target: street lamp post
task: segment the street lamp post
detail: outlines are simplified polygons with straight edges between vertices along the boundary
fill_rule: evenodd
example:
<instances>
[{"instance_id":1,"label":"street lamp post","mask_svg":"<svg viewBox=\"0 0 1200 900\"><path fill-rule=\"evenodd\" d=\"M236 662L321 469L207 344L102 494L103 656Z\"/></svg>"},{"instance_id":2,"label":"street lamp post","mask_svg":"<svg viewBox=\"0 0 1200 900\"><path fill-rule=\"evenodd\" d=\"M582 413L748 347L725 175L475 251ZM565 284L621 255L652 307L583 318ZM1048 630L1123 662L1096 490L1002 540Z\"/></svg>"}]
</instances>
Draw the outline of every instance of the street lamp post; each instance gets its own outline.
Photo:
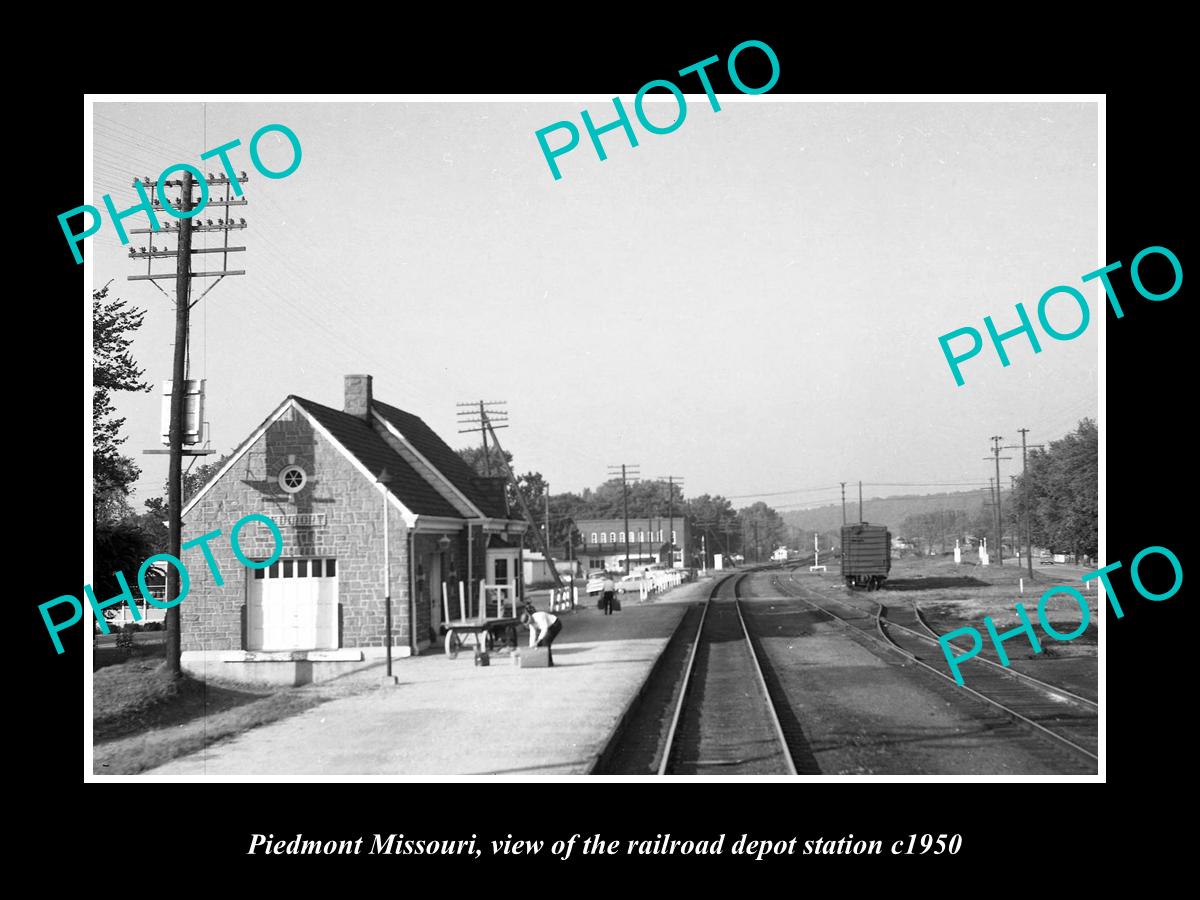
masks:
<instances>
[{"instance_id":1,"label":"street lamp post","mask_svg":"<svg viewBox=\"0 0 1200 900\"><path fill-rule=\"evenodd\" d=\"M386 652L386 679L394 680L392 665L393 624L392 619L390 565L390 544L388 498L388 486L392 479L385 467L379 474L377 482L381 487L383 498L383 537L384 543L383 564L386 628L385 644Z\"/></svg>"}]
</instances>

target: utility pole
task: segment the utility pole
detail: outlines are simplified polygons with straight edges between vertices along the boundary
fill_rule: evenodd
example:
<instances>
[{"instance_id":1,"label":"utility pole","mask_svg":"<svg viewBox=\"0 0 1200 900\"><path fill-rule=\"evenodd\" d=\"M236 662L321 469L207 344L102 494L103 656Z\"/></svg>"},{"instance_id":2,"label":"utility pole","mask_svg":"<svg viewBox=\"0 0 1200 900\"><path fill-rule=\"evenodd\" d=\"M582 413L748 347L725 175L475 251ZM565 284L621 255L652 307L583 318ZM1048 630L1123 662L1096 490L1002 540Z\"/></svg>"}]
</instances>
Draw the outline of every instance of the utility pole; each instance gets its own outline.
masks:
<instances>
[{"instance_id":1,"label":"utility pole","mask_svg":"<svg viewBox=\"0 0 1200 900\"><path fill-rule=\"evenodd\" d=\"M1012 458L1000 456L1002 436L992 436L993 448L993 455L995 462L995 520L997 541L997 560L999 565L1003 565L1003 542L1001 508L1001 484L999 466L1001 459L1007 460Z\"/></svg>"},{"instance_id":2,"label":"utility pole","mask_svg":"<svg viewBox=\"0 0 1200 900\"><path fill-rule=\"evenodd\" d=\"M549 506L549 486L548 482L544 482L544 509L545 545L549 548L551 540ZM553 567L552 560L547 556L546 565Z\"/></svg>"},{"instance_id":3,"label":"utility pole","mask_svg":"<svg viewBox=\"0 0 1200 900\"><path fill-rule=\"evenodd\" d=\"M1025 523L1026 552L1028 572L1031 581L1033 577L1031 537L1032 531L1031 513L1028 501L1027 464L1027 451L1031 448L1044 448L1043 444L1031 445L1027 444L1026 434L1030 431L1026 428L1018 429L1022 436L1022 473L1021 506L1024 512ZM1005 449L1016 449L1016 445L1010 445Z\"/></svg>"},{"instance_id":4,"label":"utility pole","mask_svg":"<svg viewBox=\"0 0 1200 900\"><path fill-rule=\"evenodd\" d=\"M477 431L482 432L484 455L484 464L487 477L491 478L490 459L487 438L488 428L484 423L493 417L502 422L508 420L506 411L488 407L503 407L507 401L497 401L487 402L480 400L466 403L458 403L459 410L456 414L460 425L474 425L478 427L459 428L459 433L471 433ZM474 577L473 537L471 521L466 522L467 536L467 600L471 602L477 590ZM507 514L509 506L507 492L505 492L505 506ZM502 428L509 426L500 423L491 427Z\"/></svg>"},{"instance_id":5,"label":"utility pole","mask_svg":"<svg viewBox=\"0 0 1200 900\"><path fill-rule=\"evenodd\" d=\"M1020 568L1022 561L1020 525L1019 507L1018 506L1016 520L1016 527L1015 542L1017 551L1018 563L1018 568ZM1017 497L1016 484L1016 476L1010 473L1010 492L1013 498Z\"/></svg>"},{"instance_id":6,"label":"utility pole","mask_svg":"<svg viewBox=\"0 0 1200 900\"><path fill-rule=\"evenodd\" d=\"M755 560L757 564L761 561L760 554L758 532L758 521L756 518L753 523L755 550Z\"/></svg>"},{"instance_id":7,"label":"utility pole","mask_svg":"<svg viewBox=\"0 0 1200 900\"><path fill-rule=\"evenodd\" d=\"M860 523L864 521L863 514L862 486L861 479L858 484L859 498L859 521Z\"/></svg>"},{"instance_id":8,"label":"utility pole","mask_svg":"<svg viewBox=\"0 0 1200 900\"><path fill-rule=\"evenodd\" d=\"M632 464L628 465L623 463L619 467L615 465L609 465L609 475L617 475L615 470L619 468L623 486L625 539L625 574L630 575L629 545L630 541L628 505L628 487L627 476L631 474L637 477L639 464Z\"/></svg>"},{"instance_id":9,"label":"utility pole","mask_svg":"<svg viewBox=\"0 0 1200 900\"><path fill-rule=\"evenodd\" d=\"M846 512L845 489L846 482L841 482L841 494L842 504L843 522L843 526L847 525L846 524Z\"/></svg>"},{"instance_id":10,"label":"utility pole","mask_svg":"<svg viewBox=\"0 0 1200 900\"><path fill-rule=\"evenodd\" d=\"M550 560L552 555L548 542L548 535L543 535L537 524L521 491L516 477L504 455L503 451L490 420L490 412L481 408L481 416L482 426L490 432L493 442L498 452L500 461L512 485L525 519L529 526L539 537L545 559ZM563 585L556 567L551 566L550 571L556 586L561 589Z\"/></svg>"},{"instance_id":11,"label":"utility pole","mask_svg":"<svg viewBox=\"0 0 1200 900\"><path fill-rule=\"evenodd\" d=\"M487 477L491 477L490 454L488 443L488 429L507 428L507 424L495 424L507 422L507 411L496 407L504 407L508 401L486 401L481 400L464 403L456 403L460 410L457 414L460 425L474 425L479 427L460 428L458 433L482 432L485 470Z\"/></svg>"},{"instance_id":12,"label":"utility pole","mask_svg":"<svg viewBox=\"0 0 1200 900\"><path fill-rule=\"evenodd\" d=\"M182 559L182 445L184 426L184 400L190 305L192 222L190 217L179 221L176 279L176 313L169 434L170 449L168 483L169 530L170 554L177 559ZM181 622L178 603L166 610L165 648L168 670L175 676L181 673ZM185 170L182 182L181 201L182 211L189 212L192 208L192 173ZM167 566L167 598L179 597L180 581L177 566Z\"/></svg>"},{"instance_id":13,"label":"utility pole","mask_svg":"<svg viewBox=\"0 0 1200 900\"><path fill-rule=\"evenodd\" d=\"M658 476L658 480L666 479L668 482L668 495L669 529L667 536L669 549L668 553L669 557L669 568L675 568L675 549L673 519L673 490L676 482L682 487L685 478L677 476L670 475L666 476Z\"/></svg>"},{"instance_id":14,"label":"utility pole","mask_svg":"<svg viewBox=\"0 0 1200 900\"><path fill-rule=\"evenodd\" d=\"M236 199L230 194L231 182L226 174L217 179L210 173L206 182L193 179L193 168L182 168L183 179L163 181L163 187L179 187L180 195L177 201L156 195L158 186L147 177L140 183L150 187L151 208L179 221L173 229L169 220L162 228L130 229L130 234L177 234L177 249L171 252L167 247L129 248L129 258L147 260L147 274L127 276L130 281L149 280L166 296L171 297L157 282L170 276L152 271L153 259L175 257L175 335L169 420L168 520L170 555L180 560L182 539L182 456L209 455L213 450L184 450L190 309L227 275L245 275L245 270L228 270L228 253L244 252L246 247L229 247L229 231L246 227L245 220L219 219L217 225L194 222L196 203L192 195L193 189L199 186L202 206L223 206L246 205L246 199ZM181 673L181 630L179 604L167 608L165 619L165 649L167 670L174 676ZM192 253L222 253L222 267L215 271L192 272ZM195 230L206 232L223 232L224 239L222 247L192 249L192 235ZM179 570L173 565L167 567L167 598L179 598L181 588ZM195 301L191 301L191 279L217 277ZM225 201L211 199L211 188L225 185ZM248 179L243 171L235 180L244 184Z\"/></svg>"}]
</instances>

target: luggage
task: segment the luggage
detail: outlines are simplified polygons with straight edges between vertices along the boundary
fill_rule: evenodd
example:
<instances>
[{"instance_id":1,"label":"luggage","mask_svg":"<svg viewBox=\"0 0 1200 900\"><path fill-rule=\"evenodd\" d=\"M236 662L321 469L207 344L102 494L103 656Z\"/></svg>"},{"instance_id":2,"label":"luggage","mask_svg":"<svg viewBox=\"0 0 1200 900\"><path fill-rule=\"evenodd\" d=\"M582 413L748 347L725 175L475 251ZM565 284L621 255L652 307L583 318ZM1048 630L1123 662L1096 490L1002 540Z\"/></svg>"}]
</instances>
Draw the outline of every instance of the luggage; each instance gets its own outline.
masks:
<instances>
[{"instance_id":1,"label":"luggage","mask_svg":"<svg viewBox=\"0 0 1200 900\"><path fill-rule=\"evenodd\" d=\"M619 597L614 594L612 602L612 611L616 612L621 610L621 606Z\"/></svg>"},{"instance_id":2,"label":"luggage","mask_svg":"<svg viewBox=\"0 0 1200 900\"><path fill-rule=\"evenodd\" d=\"M548 667L549 661L549 652L547 648L539 647L534 647L520 650L519 659L519 668L541 668Z\"/></svg>"}]
</instances>

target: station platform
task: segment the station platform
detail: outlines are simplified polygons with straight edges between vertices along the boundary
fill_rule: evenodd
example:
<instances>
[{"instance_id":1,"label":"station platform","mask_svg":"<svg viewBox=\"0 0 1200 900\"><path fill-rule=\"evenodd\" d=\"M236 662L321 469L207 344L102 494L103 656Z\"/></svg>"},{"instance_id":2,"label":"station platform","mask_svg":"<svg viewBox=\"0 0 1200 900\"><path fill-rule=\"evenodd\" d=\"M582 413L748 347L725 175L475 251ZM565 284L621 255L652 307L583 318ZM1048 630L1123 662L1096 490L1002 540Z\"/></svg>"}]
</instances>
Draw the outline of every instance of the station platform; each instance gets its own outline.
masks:
<instances>
[{"instance_id":1,"label":"station platform","mask_svg":"<svg viewBox=\"0 0 1200 900\"><path fill-rule=\"evenodd\" d=\"M439 649L392 663L399 685L367 688L384 673L384 664L347 678L346 695L145 772L144 777L168 777L271 780L298 777L347 776L443 777L549 775L584 775L592 771L691 603L702 601L711 589L712 579L700 579L640 602L635 594L622 596L622 611L606 617L585 594L577 609L559 614L564 627L553 645L554 668L519 669L507 653L492 654L490 666L475 667L471 647L450 660ZM528 646L528 632L520 628L521 647ZM296 689L327 689L326 684Z\"/></svg>"}]
</instances>

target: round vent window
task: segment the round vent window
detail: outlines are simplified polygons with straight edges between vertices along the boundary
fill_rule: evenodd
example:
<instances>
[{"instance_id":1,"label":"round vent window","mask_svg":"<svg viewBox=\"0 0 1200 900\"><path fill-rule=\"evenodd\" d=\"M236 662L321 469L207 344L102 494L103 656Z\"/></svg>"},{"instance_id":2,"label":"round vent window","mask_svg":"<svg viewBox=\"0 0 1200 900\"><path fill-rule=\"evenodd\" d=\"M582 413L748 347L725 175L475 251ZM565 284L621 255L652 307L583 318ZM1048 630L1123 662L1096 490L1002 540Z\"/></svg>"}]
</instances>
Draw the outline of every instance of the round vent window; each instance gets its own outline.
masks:
<instances>
[{"instance_id":1,"label":"round vent window","mask_svg":"<svg viewBox=\"0 0 1200 900\"><path fill-rule=\"evenodd\" d=\"M307 480L307 476L305 472L301 467L294 465L289 465L282 470L278 477L279 484L283 490L289 493L295 493L301 490L305 485Z\"/></svg>"}]
</instances>

